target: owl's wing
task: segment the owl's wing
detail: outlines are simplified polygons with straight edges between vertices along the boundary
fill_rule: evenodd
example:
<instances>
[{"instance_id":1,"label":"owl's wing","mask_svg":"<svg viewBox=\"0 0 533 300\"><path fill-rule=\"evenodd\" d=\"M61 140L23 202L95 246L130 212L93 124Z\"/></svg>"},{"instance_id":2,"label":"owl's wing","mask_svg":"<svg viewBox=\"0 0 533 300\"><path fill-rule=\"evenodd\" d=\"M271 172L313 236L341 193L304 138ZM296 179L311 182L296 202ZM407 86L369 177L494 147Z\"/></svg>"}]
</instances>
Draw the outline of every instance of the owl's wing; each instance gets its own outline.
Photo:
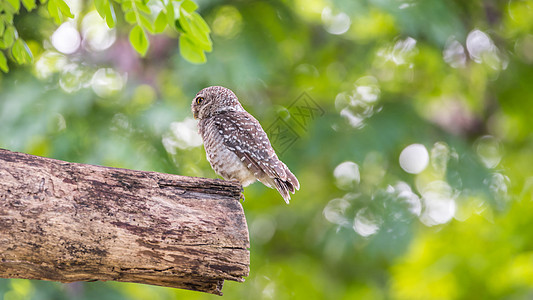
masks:
<instances>
[{"instance_id":1,"label":"owl's wing","mask_svg":"<svg viewBox=\"0 0 533 300\"><path fill-rule=\"evenodd\" d=\"M258 121L249 114L245 112L228 112L215 116L214 123L216 128L223 137L223 141L225 146L236 154L252 173L257 177L261 177L262 173L266 174L269 178L279 178L284 181L288 178L283 163L279 161L275 152L271 145L267 136Z\"/></svg>"},{"instance_id":2,"label":"owl's wing","mask_svg":"<svg viewBox=\"0 0 533 300\"><path fill-rule=\"evenodd\" d=\"M214 123L216 128L222 136L224 144L229 149L235 153L244 164L254 175L258 179L266 185L277 189L283 197L286 202L289 203L290 197L290 192L294 193L299 187L299 182L284 163L280 161L274 151L266 134L257 120L252 116L246 112L228 112L215 116Z\"/></svg>"}]
</instances>

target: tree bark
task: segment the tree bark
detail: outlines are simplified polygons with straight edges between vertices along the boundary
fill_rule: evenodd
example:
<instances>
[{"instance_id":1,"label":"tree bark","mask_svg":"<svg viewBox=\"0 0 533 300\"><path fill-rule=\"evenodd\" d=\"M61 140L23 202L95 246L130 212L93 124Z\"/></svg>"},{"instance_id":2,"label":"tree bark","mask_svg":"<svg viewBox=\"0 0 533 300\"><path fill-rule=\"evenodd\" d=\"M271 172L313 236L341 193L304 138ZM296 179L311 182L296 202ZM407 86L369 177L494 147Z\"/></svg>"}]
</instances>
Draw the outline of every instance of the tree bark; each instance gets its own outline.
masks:
<instances>
[{"instance_id":1,"label":"tree bark","mask_svg":"<svg viewBox=\"0 0 533 300\"><path fill-rule=\"evenodd\" d=\"M36 279L65 282L107 280L141 283L194 290L220 295L224 280L244 281L249 272L249 235L243 210L239 201L241 188L238 183L214 179L209 179L71 163L0 149L0 277Z\"/></svg>"}]
</instances>

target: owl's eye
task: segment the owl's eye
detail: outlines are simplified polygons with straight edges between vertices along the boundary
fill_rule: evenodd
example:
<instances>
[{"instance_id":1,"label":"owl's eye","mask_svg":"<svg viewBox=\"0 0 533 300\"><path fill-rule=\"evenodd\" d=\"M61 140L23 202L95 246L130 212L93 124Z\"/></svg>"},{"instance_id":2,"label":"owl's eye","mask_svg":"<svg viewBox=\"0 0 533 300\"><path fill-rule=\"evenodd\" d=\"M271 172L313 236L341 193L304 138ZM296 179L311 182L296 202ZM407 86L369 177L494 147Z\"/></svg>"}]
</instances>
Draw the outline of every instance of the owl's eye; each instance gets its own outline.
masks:
<instances>
[{"instance_id":1,"label":"owl's eye","mask_svg":"<svg viewBox=\"0 0 533 300\"><path fill-rule=\"evenodd\" d=\"M196 100L196 104L200 105L204 100L204 98L202 97L197 97Z\"/></svg>"}]
</instances>

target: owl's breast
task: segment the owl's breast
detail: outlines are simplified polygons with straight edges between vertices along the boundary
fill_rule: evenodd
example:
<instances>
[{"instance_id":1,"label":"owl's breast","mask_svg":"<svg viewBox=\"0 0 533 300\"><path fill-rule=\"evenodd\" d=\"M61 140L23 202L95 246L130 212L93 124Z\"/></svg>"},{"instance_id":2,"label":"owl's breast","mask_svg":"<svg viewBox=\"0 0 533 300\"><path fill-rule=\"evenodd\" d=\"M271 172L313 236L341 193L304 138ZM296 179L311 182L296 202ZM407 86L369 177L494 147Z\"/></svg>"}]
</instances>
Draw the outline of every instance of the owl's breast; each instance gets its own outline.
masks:
<instances>
[{"instance_id":1,"label":"owl's breast","mask_svg":"<svg viewBox=\"0 0 533 300\"><path fill-rule=\"evenodd\" d=\"M229 149L224 143L224 137L221 131L218 130L212 121L208 120L200 124L200 133L203 139L207 159L215 172L227 180L238 180L244 187L256 181L256 177L252 173L232 150Z\"/></svg>"}]
</instances>

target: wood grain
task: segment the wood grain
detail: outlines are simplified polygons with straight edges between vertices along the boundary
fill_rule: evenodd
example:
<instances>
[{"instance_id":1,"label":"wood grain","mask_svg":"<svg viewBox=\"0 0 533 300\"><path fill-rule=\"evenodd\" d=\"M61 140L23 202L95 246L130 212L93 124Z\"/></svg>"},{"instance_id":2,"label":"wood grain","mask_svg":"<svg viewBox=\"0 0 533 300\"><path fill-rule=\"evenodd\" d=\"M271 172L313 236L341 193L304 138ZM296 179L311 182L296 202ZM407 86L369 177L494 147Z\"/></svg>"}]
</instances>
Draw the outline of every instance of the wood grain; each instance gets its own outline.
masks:
<instances>
[{"instance_id":1,"label":"wood grain","mask_svg":"<svg viewBox=\"0 0 533 300\"><path fill-rule=\"evenodd\" d=\"M241 186L234 182L72 163L0 149L0 277L48 280L64 282L106 280L141 283L194 290L221 295L224 280L244 281L249 272L249 235L243 210L239 201Z\"/></svg>"}]
</instances>

